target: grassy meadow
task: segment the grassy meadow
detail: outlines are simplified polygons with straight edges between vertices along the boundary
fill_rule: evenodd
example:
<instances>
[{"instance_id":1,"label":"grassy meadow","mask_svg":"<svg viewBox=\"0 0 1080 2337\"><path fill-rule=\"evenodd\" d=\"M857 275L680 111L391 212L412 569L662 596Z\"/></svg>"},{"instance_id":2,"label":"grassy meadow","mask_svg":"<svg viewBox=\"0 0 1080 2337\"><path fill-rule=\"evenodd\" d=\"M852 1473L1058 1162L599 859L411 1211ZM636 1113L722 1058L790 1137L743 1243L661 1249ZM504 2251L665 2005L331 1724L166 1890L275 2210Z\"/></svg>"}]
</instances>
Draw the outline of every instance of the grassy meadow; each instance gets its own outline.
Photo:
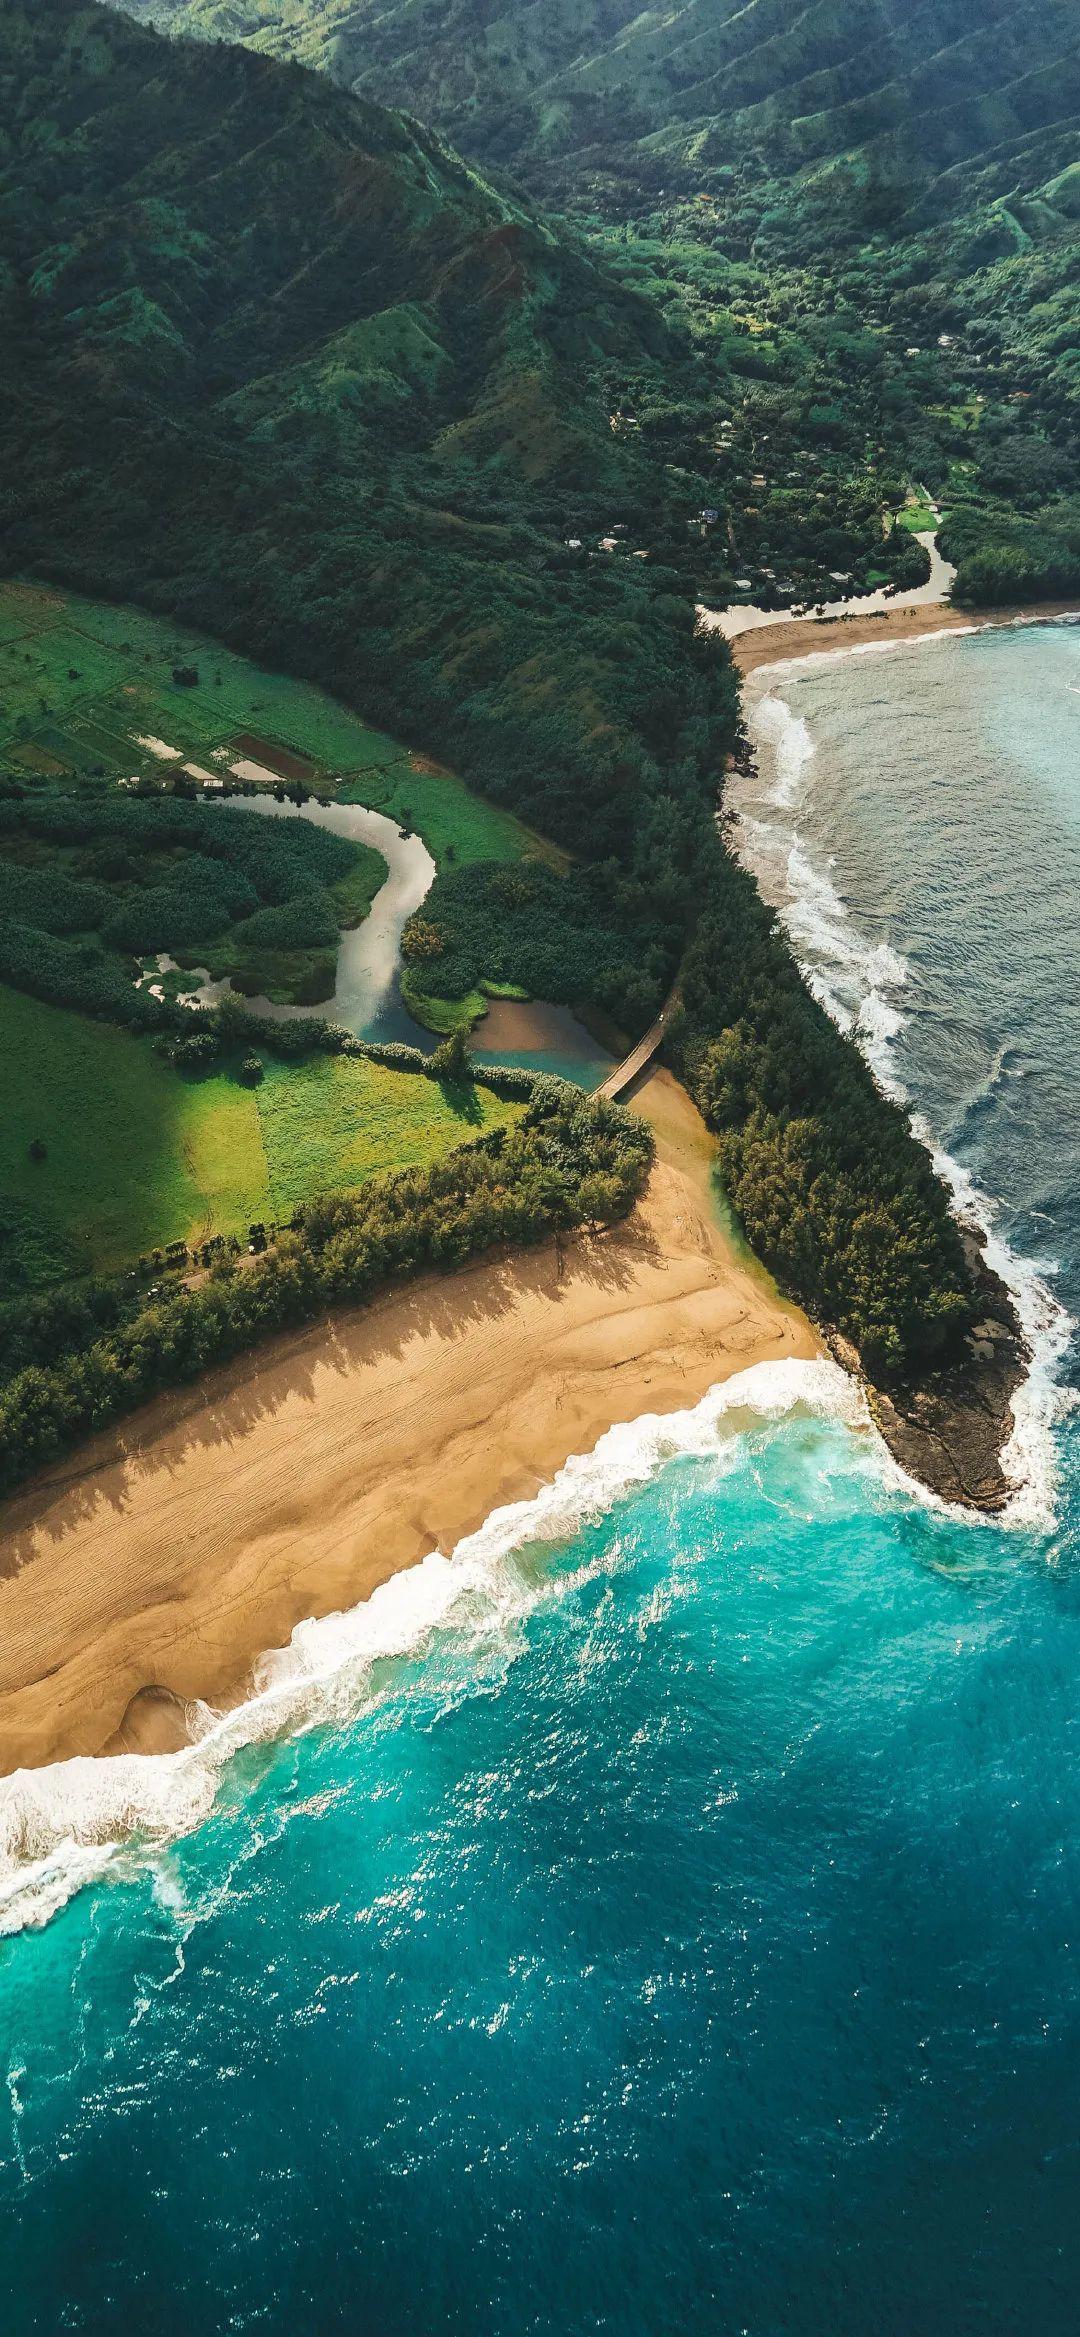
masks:
<instances>
[{"instance_id":1,"label":"grassy meadow","mask_svg":"<svg viewBox=\"0 0 1080 2337\"><path fill-rule=\"evenodd\" d=\"M483 1089L450 1092L427 1078L347 1058L323 1058L292 1067L270 1062L260 1088L242 1087L227 1070L191 1079L175 1070L147 1040L0 987L0 1089L6 1101L0 1125L0 1281L7 1295L85 1273L117 1270L160 1245L244 1232L253 1220L285 1217L316 1191L359 1184L378 1172L431 1162L487 1125L516 1118L519 1108Z\"/></svg>"},{"instance_id":2,"label":"grassy meadow","mask_svg":"<svg viewBox=\"0 0 1080 2337\"><path fill-rule=\"evenodd\" d=\"M315 686L266 670L205 637L130 606L116 607L34 582L0 581L0 768L23 782L77 778L160 778L194 765L194 778L223 778L235 770L256 784L296 780L324 799L363 803L421 834L438 865L487 859L507 861L535 852L560 865L564 858L507 812L472 795L459 779L370 726Z\"/></svg>"}]
</instances>

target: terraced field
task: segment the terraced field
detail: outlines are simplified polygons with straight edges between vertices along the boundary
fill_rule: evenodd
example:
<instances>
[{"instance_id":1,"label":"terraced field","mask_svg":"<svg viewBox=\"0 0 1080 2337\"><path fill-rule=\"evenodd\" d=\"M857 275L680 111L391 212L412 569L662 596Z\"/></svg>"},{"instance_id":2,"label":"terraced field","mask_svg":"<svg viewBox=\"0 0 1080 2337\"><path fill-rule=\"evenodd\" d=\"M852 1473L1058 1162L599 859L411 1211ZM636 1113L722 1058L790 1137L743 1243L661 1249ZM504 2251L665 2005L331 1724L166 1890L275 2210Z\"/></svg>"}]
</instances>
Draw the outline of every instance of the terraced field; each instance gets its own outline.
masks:
<instances>
[{"instance_id":1,"label":"terraced field","mask_svg":"<svg viewBox=\"0 0 1080 2337\"><path fill-rule=\"evenodd\" d=\"M509 814L476 798L452 775L369 726L318 688L262 668L201 636L129 606L119 608L28 582L0 583L0 771L18 780L81 778L140 779L184 773L197 788L238 779L259 786L298 783L325 798L361 802L420 832L436 860L513 859L539 842Z\"/></svg>"}]
</instances>

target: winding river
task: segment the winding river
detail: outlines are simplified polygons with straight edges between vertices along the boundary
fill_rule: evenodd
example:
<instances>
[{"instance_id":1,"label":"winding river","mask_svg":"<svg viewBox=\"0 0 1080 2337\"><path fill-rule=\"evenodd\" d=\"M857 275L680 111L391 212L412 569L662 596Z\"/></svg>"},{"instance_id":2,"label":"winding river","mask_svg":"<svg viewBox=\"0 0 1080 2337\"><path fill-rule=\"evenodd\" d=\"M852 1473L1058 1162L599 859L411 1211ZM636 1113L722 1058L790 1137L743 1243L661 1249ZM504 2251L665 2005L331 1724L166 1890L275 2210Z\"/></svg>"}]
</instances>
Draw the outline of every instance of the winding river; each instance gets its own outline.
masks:
<instances>
[{"instance_id":1,"label":"winding river","mask_svg":"<svg viewBox=\"0 0 1080 2337\"><path fill-rule=\"evenodd\" d=\"M362 923L343 932L338 952L336 985L331 998L310 1006L276 1003L262 996L246 1000L252 1011L272 1019L316 1015L342 1023L359 1036L381 1043L402 1042L425 1045L431 1043L408 1013L400 994L400 944L405 923L426 897L436 874L435 862L419 835L405 833L388 816L360 805L307 800L300 805L265 794L244 799L242 808L268 817L299 818L377 851L387 865L387 876ZM217 997L227 984L207 984L199 995L202 1000Z\"/></svg>"},{"instance_id":2,"label":"winding river","mask_svg":"<svg viewBox=\"0 0 1080 2337\"><path fill-rule=\"evenodd\" d=\"M426 898L436 875L436 864L419 834L406 834L388 816L360 805L309 800L300 804L265 794L243 799L240 808L272 817L299 817L379 852L389 871L364 921L341 934L335 990L329 999L307 1007L256 996L245 1001L252 1012L273 1019L315 1015L344 1024L358 1036L380 1044L405 1043L429 1052L438 1041L411 1017L400 992L401 937L407 920ZM472 1051L478 1064L523 1063L531 1069L551 1071L589 1089L597 1084L611 1067L612 1057L567 1008L542 1002L497 1000L476 1033ZM200 1003L211 1003L229 987L227 982L206 982L198 994Z\"/></svg>"}]
</instances>

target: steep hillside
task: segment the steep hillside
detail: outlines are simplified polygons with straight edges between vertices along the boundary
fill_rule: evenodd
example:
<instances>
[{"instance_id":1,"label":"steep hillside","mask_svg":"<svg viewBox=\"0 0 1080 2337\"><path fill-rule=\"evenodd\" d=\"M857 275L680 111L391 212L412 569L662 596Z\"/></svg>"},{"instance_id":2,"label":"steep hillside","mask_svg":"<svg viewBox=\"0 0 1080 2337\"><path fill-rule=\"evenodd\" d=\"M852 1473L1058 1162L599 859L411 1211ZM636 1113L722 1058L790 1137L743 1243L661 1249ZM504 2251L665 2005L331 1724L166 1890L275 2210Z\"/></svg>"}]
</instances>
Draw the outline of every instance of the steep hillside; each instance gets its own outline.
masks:
<instances>
[{"instance_id":1,"label":"steep hillside","mask_svg":"<svg viewBox=\"0 0 1080 2337\"><path fill-rule=\"evenodd\" d=\"M132 11L174 29L237 40L320 66L351 86L409 106L486 160L511 161L537 184L567 187L595 169L614 178L648 163L663 178L736 165L752 154L774 178L793 178L827 211L832 236L841 218L858 225L953 204L959 190L936 182L969 164L989 162L998 173L1026 176L1032 139L1048 140L1059 155L1075 132L1080 100L1080 26L1071 0L855 0L691 0L665 11L640 11L627 0L571 0L511 9L488 0L398 0L137 0Z\"/></svg>"},{"instance_id":2,"label":"steep hillside","mask_svg":"<svg viewBox=\"0 0 1080 2337\"><path fill-rule=\"evenodd\" d=\"M731 693L725 670L694 641L692 603L638 563L578 559L564 542L660 498L663 485L646 455L611 432L608 372L656 368L664 379L676 357L656 310L455 157L436 136L303 72L248 53L172 42L81 0L35 0L0 15L0 103L8 132L0 157L0 317L8 366L2 430L5 557L121 597L146 599L336 688L418 744L445 749L471 777L580 849L628 851L627 790L663 790L665 767L697 752L682 730Z\"/></svg>"},{"instance_id":3,"label":"steep hillside","mask_svg":"<svg viewBox=\"0 0 1080 2337\"><path fill-rule=\"evenodd\" d=\"M903 480L926 481L955 514L949 542L961 565L960 593L979 600L1071 592L1080 584L1080 359L1074 327L1080 266L1080 16L1073 0L694 0L667 10L638 10L630 0L573 0L503 9L485 0L126 0L136 13L210 37L219 33L316 64L347 84L407 103L466 148L579 217L628 283L645 289L693 346L697 370L689 399L680 391L682 460L721 519L700 570L705 597L728 598L741 571L756 598L775 589L816 598L829 574L884 575L880 523ZM631 376L639 419L648 397Z\"/></svg>"}]
</instances>

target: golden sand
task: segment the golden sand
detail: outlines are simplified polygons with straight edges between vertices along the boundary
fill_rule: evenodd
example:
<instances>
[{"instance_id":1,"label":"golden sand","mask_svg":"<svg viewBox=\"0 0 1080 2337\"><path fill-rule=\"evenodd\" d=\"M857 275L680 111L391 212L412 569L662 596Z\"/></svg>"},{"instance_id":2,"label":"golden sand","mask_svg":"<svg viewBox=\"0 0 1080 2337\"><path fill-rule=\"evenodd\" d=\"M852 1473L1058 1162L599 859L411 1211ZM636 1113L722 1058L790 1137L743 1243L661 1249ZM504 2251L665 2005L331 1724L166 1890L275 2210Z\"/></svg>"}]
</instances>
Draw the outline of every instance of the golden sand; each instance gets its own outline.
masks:
<instances>
[{"instance_id":1,"label":"golden sand","mask_svg":"<svg viewBox=\"0 0 1080 2337\"><path fill-rule=\"evenodd\" d=\"M718 1380L755 1362L817 1354L814 1332L723 1231L710 1193L710 1139L693 1105L667 1072L651 1072L637 1100L657 1130L657 1160L643 1201L623 1227L420 1282L369 1307L305 1329L207 1377L195 1390L163 1397L50 1472L6 1508L0 1533L0 1771L108 1749L166 1750L183 1738L183 1702L197 1696L219 1706L243 1695L256 1656L288 1641L296 1622L355 1604L393 1572L438 1547L446 1553L498 1504L533 1495L571 1454L588 1450L613 1423L694 1403Z\"/></svg>"}]
</instances>

